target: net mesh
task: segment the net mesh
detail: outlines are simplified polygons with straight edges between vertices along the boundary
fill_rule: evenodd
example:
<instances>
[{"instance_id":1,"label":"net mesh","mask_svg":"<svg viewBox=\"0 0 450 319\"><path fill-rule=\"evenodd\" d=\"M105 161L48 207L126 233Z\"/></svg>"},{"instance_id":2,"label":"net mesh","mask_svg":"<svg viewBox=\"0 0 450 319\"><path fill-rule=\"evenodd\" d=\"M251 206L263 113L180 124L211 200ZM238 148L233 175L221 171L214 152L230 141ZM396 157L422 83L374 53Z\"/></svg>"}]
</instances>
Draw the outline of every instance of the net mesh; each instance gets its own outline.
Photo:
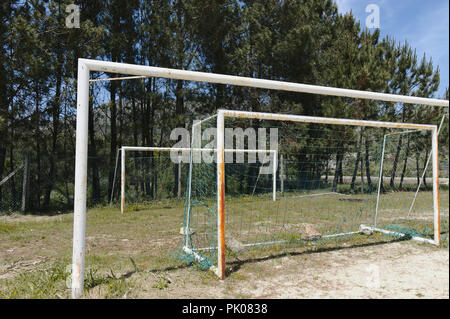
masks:
<instances>
[{"instance_id":1,"label":"net mesh","mask_svg":"<svg viewBox=\"0 0 450 319\"><path fill-rule=\"evenodd\" d=\"M433 239L433 207L431 177L432 172L430 163L423 179L417 179L418 173L422 174L431 145L431 133L427 131L409 131L398 129L374 128L351 126L225 118L225 149L239 148L277 149L276 160L269 154L225 153L225 218L226 262L284 252L293 248L319 248L324 246L349 245L365 243L369 237L378 237L369 231L361 229L361 225L374 226L389 230L394 239L416 236ZM185 212L183 245L188 260L198 262L203 269L217 266L217 169L215 153L192 151ZM198 124L193 131L191 148L215 148L216 118ZM441 192L442 207L447 203L447 213L441 214L441 227L448 227L448 187ZM423 180L414 207L409 212L419 180ZM276 200L273 199L273 182L276 178ZM377 210L377 196L379 187L380 191ZM386 142L383 154L383 142L386 135ZM271 165L276 165L275 175ZM383 159L383 169L380 176L380 170Z\"/></svg>"},{"instance_id":2,"label":"net mesh","mask_svg":"<svg viewBox=\"0 0 450 319\"><path fill-rule=\"evenodd\" d=\"M10 213L20 211L22 206L22 190L24 169L23 165L13 169L9 172L2 178L0 178L0 213Z\"/></svg>"},{"instance_id":3,"label":"net mesh","mask_svg":"<svg viewBox=\"0 0 450 319\"><path fill-rule=\"evenodd\" d=\"M156 204L157 203L175 201L184 199L185 194L188 166L189 164L184 163L182 152L174 151L172 155L170 151L127 151L125 158L125 176L124 180L125 192L125 211L140 210ZM114 185L113 203L118 204L120 203L121 178L120 165L117 165L117 170Z\"/></svg>"}]
</instances>

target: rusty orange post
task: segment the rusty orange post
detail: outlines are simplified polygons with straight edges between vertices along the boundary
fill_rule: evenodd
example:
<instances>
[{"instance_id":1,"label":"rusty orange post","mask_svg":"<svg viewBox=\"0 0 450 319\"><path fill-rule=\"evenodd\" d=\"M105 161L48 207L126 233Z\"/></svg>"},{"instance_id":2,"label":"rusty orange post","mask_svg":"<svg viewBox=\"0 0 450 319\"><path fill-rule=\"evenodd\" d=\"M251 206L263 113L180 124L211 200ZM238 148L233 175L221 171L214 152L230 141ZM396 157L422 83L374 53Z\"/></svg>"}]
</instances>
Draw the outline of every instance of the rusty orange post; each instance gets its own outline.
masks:
<instances>
[{"instance_id":1,"label":"rusty orange post","mask_svg":"<svg viewBox=\"0 0 450 319\"><path fill-rule=\"evenodd\" d=\"M218 220L218 261L217 274L220 279L225 279L225 180L224 157L224 114L222 110L219 110L217 118L217 202L218 212L217 216Z\"/></svg>"}]
</instances>

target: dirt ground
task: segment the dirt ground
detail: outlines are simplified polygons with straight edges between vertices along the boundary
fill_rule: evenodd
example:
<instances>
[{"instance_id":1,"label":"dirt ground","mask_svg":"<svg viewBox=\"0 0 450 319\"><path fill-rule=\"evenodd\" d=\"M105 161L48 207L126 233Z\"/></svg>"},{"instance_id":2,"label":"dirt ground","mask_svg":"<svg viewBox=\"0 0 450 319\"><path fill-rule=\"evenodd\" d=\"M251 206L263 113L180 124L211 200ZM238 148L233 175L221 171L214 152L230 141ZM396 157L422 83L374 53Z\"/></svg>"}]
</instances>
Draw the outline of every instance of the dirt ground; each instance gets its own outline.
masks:
<instances>
[{"instance_id":1,"label":"dirt ground","mask_svg":"<svg viewBox=\"0 0 450 319\"><path fill-rule=\"evenodd\" d=\"M217 298L294 299L419 299L449 299L449 251L409 242L398 242L365 247L343 249L325 252L287 256L245 264L223 281L219 281L206 275L200 276L197 281L185 279L196 277L192 268L184 268L158 275L171 281L167 289L161 290L154 289L157 276L153 274L135 273L129 277L139 284L126 298ZM102 295L101 288L91 290L86 298L97 298Z\"/></svg>"},{"instance_id":2,"label":"dirt ground","mask_svg":"<svg viewBox=\"0 0 450 319\"><path fill-rule=\"evenodd\" d=\"M375 245L371 247L354 248L271 259L243 266L232 279L219 282L212 286L201 284L193 286L182 286L172 287L163 293L156 293L143 288L144 293L139 297L152 298L260 298L305 299L309 298L332 299L386 299L421 298L434 299L449 298L449 251L445 249L437 249L408 242ZM183 271L177 271L171 275L174 282L179 280L183 275Z\"/></svg>"},{"instance_id":3,"label":"dirt ground","mask_svg":"<svg viewBox=\"0 0 450 319\"><path fill-rule=\"evenodd\" d=\"M272 278L259 279L246 293L256 298L260 297L277 298L383 298L449 298L449 251L443 249L439 250L410 243L392 243L369 247L339 250L310 255L301 261L294 257L282 259L281 264L274 267L281 272ZM284 269L288 269L289 273L284 273Z\"/></svg>"}]
</instances>

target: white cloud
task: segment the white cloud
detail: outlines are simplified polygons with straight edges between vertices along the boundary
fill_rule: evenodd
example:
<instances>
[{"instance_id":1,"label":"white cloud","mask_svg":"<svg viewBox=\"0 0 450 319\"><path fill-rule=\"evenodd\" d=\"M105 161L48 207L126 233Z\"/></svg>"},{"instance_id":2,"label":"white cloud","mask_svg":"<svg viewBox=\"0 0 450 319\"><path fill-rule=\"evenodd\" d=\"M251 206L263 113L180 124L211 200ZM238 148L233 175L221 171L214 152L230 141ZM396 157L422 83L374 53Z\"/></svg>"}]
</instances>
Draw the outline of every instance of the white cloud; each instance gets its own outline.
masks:
<instances>
[{"instance_id":1,"label":"white cloud","mask_svg":"<svg viewBox=\"0 0 450 319\"><path fill-rule=\"evenodd\" d=\"M348 13L353 8L356 3L356 1L354 0L336 0L336 3L338 7L338 11L341 13Z\"/></svg>"}]
</instances>

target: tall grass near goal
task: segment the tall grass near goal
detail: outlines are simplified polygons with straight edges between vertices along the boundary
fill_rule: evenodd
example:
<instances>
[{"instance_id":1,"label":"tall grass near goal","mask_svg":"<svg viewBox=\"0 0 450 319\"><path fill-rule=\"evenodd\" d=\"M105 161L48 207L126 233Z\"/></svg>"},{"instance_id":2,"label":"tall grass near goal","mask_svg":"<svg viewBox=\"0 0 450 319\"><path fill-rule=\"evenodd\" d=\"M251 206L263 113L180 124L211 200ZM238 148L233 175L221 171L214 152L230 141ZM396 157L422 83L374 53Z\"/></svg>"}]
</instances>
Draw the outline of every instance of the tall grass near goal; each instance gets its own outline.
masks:
<instances>
[{"instance_id":1,"label":"tall grass near goal","mask_svg":"<svg viewBox=\"0 0 450 319\"><path fill-rule=\"evenodd\" d=\"M424 198L415 213L420 217L408 219L407 212L415 191L410 178L414 171L409 164L416 156L425 156L430 150L436 126L362 121L221 110L217 117L202 122L197 128L203 132L215 132L215 142L203 134L193 133L192 146L197 147L217 147L217 152L207 157L199 157L195 151L191 153L190 170L185 218L183 249L190 260L199 262L202 267L214 270L220 277L224 277L225 263L244 258L283 252L294 247L308 247L335 246L345 244L364 243L370 234L378 232L398 238L412 238L431 243L438 243L439 222L433 189L433 179L428 181L429 188L423 190ZM277 132L276 142L267 137L257 136L257 149L277 149L277 158L272 160L277 169L276 175L260 174L264 167L264 157L256 159L245 156L243 163L219 150L224 147L231 148L225 142L236 129L246 131L249 127L258 132ZM401 145L397 155L397 144L390 141L387 148L383 142L387 134L406 135L415 146L408 159L407 148ZM378 181L386 179L385 172L392 170L395 163L398 168L391 188ZM274 183L273 177L277 186L276 202L271 197L271 187ZM402 192L394 191L403 175ZM250 148L251 144L246 136L244 148ZM379 185L385 188L378 193ZM407 167L403 167L406 159Z\"/></svg>"}]
</instances>

